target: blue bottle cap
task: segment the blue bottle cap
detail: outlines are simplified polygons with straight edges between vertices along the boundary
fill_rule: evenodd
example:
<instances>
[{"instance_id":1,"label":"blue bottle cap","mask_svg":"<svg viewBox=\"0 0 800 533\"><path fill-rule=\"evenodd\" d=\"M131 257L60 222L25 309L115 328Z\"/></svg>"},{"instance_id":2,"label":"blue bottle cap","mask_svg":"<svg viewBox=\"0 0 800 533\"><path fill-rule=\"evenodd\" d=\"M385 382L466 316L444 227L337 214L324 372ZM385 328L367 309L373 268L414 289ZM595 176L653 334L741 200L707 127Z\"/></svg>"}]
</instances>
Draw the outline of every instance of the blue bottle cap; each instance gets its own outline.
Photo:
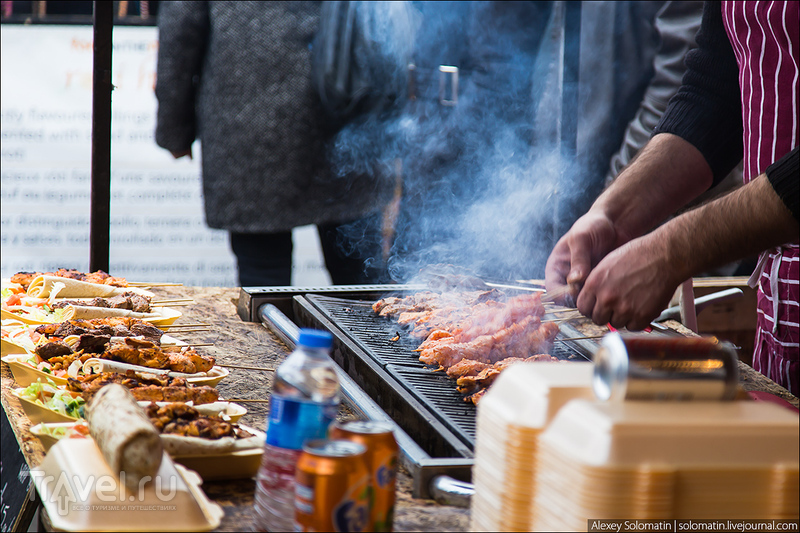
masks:
<instances>
[{"instance_id":1,"label":"blue bottle cap","mask_svg":"<svg viewBox=\"0 0 800 533\"><path fill-rule=\"evenodd\" d=\"M333 339L332 335L325 331L304 328L300 330L299 338L297 344L312 348L322 348L329 349L332 347Z\"/></svg>"}]
</instances>

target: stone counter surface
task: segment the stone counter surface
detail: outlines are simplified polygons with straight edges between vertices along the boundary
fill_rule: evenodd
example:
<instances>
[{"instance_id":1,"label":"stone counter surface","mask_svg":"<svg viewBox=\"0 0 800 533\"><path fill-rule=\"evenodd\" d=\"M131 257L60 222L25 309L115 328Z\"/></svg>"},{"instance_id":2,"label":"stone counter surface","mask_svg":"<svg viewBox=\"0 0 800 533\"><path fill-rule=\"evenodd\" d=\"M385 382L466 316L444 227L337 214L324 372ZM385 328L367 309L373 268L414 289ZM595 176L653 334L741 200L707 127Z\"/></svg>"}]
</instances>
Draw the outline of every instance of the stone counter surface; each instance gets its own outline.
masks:
<instances>
[{"instance_id":1,"label":"stone counter surface","mask_svg":"<svg viewBox=\"0 0 800 533\"><path fill-rule=\"evenodd\" d=\"M158 298L193 298L195 303L177 308L184 314L175 324L209 324L204 331L174 333L177 337L190 343L210 343L214 346L201 347L197 350L215 357L218 364L273 369L290 353L288 347L270 331L260 324L241 321L236 312L236 300L239 294L239 288L201 288L177 286L153 288ZM469 529L469 510L441 505L431 500L414 499L411 495L412 479L402 469L398 475L398 482L395 531L465 531ZM271 371L235 368L229 367L230 375L217 386L221 396L244 405L248 410L241 423L261 430L265 429L269 393L273 375ZM252 507L255 484L253 480L205 481L203 488L208 496L222 506L226 513L218 531L238 531L251 529L253 513ZM2 404L7 413L23 452L30 466L38 465L43 459L44 451L39 440L28 431L30 424L19 403L9 392L15 385L8 365L2 364ZM741 380L743 389L766 391L781 397L798 407L798 399L746 365L741 364ZM586 335L604 334L605 329L593 325L586 319L572 322L574 326ZM669 326L685 334L692 333L673 321ZM351 416L345 407L340 414L343 419Z\"/></svg>"}]
</instances>

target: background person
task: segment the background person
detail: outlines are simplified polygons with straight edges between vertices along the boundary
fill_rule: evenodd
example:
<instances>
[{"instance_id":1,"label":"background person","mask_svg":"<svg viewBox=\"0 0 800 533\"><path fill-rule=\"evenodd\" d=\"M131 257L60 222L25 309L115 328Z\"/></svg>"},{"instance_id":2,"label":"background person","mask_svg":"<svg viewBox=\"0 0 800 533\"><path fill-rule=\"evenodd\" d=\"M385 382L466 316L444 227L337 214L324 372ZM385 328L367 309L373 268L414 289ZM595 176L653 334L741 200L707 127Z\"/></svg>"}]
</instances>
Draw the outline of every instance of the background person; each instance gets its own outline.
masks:
<instances>
[{"instance_id":1,"label":"background person","mask_svg":"<svg viewBox=\"0 0 800 533\"><path fill-rule=\"evenodd\" d=\"M206 222L209 227L228 230L241 286L291 285L292 228L317 223L326 264L334 284L364 283L379 279L381 266L370 249L365 235L380 231L380 210L392 191L368 176L333 176L328 169L323 148L334 132L327 122L310 80L311 56L310 46L319 22L320 2L226 2L174 1L159 4L159 42L156 94L158 101L156 143L177 157L190 156L194 139L200 140Z\"/></svg>"}]
</instances>

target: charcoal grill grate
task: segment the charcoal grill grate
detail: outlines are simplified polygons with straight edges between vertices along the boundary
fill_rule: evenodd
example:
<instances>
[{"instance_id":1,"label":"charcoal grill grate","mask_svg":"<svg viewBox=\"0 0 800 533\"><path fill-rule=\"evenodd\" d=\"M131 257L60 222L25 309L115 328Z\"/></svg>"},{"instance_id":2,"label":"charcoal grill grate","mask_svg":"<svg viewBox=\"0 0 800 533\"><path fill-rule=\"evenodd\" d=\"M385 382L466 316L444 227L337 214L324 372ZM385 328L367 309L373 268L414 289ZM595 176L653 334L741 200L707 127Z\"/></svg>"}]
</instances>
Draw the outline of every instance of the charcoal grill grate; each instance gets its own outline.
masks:
<instances>
[{"instance_id":1,"label":"charcoal grill grate","mask_svg":"<svg viewBox=\"0 0 800 533\"><path fill-rule=\"evenodd\" d=\"M409 329L388 318L377 315L372 311L371 302L310 294L305 297L324 315L349 337L350 341L359 347L363 353L354 352L351 356L369 358L383 368L396 380L396 384L423 404L428 412L421 416L434 417L442 423L470 449L474 451L476 407L472 403L466 402L456 388L456 381L419 361L419 353L414 351L421 341L410 336ZM570 344L557 342L550 354L561 360L576 361L589 361L589 357Z\"/></svg>"}]
</instances>

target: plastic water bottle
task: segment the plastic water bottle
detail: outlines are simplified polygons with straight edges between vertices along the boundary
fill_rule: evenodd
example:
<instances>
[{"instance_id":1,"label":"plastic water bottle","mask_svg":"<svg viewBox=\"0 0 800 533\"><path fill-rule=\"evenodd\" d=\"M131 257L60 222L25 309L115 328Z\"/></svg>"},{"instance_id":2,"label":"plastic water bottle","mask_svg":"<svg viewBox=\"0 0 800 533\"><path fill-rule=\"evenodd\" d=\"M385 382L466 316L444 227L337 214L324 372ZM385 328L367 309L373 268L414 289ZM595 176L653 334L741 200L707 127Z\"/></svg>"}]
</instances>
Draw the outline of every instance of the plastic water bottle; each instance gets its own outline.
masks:
<instances>
[{"instance_id":1,"label":"plastic water bottle","mask_svg":"<svg viewBox=\"0 0 800 533\"><path fill-rule=\"evenodd\" d=\"M332 336L326 332L309 329L301 329L296 348L277 369L270 398L266 443L261 466L257 477L255 499L255 530L270 531L294 531L295 468L305 440L325 438L330 424L336 417L340 403L340 386L333 361L329 355L332 344Z\"/></svg>"}]
</instances>

